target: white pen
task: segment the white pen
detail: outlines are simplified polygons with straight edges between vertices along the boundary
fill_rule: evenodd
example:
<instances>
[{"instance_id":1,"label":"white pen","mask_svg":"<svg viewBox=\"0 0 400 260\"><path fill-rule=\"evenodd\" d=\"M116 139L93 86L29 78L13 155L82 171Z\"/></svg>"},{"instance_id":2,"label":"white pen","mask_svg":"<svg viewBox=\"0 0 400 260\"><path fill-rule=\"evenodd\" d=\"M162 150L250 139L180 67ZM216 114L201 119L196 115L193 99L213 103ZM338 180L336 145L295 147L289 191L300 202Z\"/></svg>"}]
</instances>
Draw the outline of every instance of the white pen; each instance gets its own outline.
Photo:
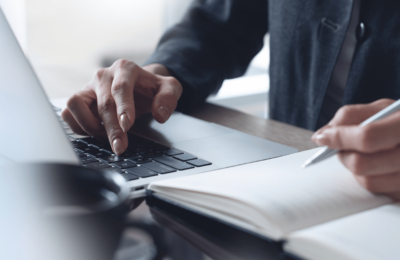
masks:
<instances>
[{"instance_id":1,"label":"white pen","mask_svg":"<svg viewBox=\"0 0 400 260\"><path fill-rule=\"evenodd\" d=\"M397 101L382 110L369 118L360 124L360 126L364 126L376 121L377 121L390 115L400 110L400 100L397 100ZM302 166L302 168L304 168L310 165L315 164L324 160L336 154L339 150L330 149L329 147L325 146L305 162Z\"/></svg>"}]
</instances>

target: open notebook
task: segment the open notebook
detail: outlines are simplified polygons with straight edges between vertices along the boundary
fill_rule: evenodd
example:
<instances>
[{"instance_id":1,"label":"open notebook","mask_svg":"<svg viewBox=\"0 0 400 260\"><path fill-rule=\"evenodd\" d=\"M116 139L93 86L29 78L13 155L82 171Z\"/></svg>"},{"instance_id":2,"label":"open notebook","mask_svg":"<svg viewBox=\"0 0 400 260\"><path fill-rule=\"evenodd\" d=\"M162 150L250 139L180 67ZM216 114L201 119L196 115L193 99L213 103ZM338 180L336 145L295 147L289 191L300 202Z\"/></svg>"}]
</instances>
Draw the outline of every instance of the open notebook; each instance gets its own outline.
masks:
<instances>
[{"instance_id":1,"label":"open notebook","mask_svg":"<svg viewBox=\"0 0 400 260\"><path fill-rule=\"evenodd\" d=\"M320 164L304 169L299 168L303 162L317 151L312 150L271 160L259 162L183 178L152 183L148 189L160 197L209 216L215 217L231 224L277 241L285 240L285 250L300 257L307 259L400 259L400 254L395 241L400 241L400 206L392 203L391 199L385 196L377 196L367 191L357 183L351 173L334 157Z\"/></svg>"}]
</instances>

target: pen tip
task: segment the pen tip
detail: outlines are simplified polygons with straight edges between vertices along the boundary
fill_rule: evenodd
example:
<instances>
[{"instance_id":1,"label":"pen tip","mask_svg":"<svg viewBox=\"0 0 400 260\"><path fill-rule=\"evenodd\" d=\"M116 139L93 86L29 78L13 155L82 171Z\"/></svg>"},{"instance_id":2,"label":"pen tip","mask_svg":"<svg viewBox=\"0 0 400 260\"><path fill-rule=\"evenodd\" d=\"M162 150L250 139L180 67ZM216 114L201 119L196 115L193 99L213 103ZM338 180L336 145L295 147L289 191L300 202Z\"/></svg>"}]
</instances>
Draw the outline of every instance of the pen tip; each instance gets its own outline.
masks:
<instances>
[{"instance_id":1,"label":"pen tip","mask_svg":"<svg viewBox=\"0 0 400 260\"><path fill-rule=\"evenodd\" d=\"M303 167L303 169L310 165L311 162L309 161L304 162L301 166L302 169Z\"/></svg>"}]
</instances>

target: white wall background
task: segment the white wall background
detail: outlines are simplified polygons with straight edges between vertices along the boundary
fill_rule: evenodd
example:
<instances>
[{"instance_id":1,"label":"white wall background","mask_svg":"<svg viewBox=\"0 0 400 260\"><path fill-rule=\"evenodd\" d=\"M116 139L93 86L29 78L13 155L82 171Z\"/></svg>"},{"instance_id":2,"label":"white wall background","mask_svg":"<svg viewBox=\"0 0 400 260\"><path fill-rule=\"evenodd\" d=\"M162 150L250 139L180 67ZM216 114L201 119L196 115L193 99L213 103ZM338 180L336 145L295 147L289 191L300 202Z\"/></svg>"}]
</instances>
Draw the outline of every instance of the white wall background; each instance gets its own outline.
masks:
<instances>
[{"instance_id":1,"label":"white wall background","mask_svg":"<svg viewBox=\"0 0 400 260\"><path fill-rule=\"evenodd\" d=\"M27 30L25 0L0 0L0 6L5 14L5 15L18 39L22 48L26 51L27 49L27 33L26 28Z\"/></svg>"},{"instance_id":2,"label":"white wall background","mask_svg":"<svg viewBox=\"0 0 400 260\"><path fill-rule=\"evenodd\" d=\"M0 5L4 10L20 42L34 66L48 95L53 98L69 96L84 87L90 80L94 72L103 65L107 65L120 58L126 58L142 64L154 50L162 33L180 20L192 1L188 0L0 0ZM253 61L247 74L252 78L237 81L233 80L226 81L218 95L208 100L212 102L228 106L232 108L245 107L242 111L249 111L253 114L264 115L264 102L268 88L268 80L269 53L268 44ZM244 103L236 97L254 95L257 99L249 99ZM258 100L261 94L262 103Z\"/></svg>"},{"instance_id":3,"label":"white wall background","mask_svg":"<svg viewBox=\"0 0 400 260\"><path fill-rule=\"evenodd\" d=\"M183 16L190 5L192 1L190 0L164 0L164 5L163 24L162 26L164 31L171 27L182 19Z\"/></svg>"},{"instance_id":4,"label":"white wall background","mask_svg":"<svg viewBox=\"0 0 400 260\"><path fill-rule=\"evenodd\" d=\"M113 55L118 56L128 52L133 58L136 54L139 58L152 52L162 32L162 25L163 0L67 0L27 0L28 40L29 52L32 58L46 64L61 64L65 66L80 66L97 67L102 56Z\"/></svg>"}]
</instances>

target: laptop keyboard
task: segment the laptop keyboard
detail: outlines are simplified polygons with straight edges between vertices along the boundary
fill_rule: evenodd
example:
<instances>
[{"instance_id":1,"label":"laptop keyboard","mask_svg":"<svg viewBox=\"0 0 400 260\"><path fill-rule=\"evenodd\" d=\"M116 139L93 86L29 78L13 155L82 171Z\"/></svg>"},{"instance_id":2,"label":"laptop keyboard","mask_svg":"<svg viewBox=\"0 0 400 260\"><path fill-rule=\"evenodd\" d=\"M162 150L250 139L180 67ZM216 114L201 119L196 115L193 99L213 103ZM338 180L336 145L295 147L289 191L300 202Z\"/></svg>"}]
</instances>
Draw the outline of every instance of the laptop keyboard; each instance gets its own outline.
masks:
<instances>
[{"instance_id":1,"label":"laptop keyboard","mask_svg":"<svg viewBox=\"0 0 400 260\"><path fill-rule=\"evenodd\" d=\"M80 159L83 166L92 169L117 172L124 176L127 181L137 180L141 178L145 178L180 171L184 171L198 167L202 167L213 164L210 162L196 157L196 156L177 149L162 145L138 136L128 133L129 144L127 150L118 157L114 154L109 143L98 140L92 137L85 137L81 138L74 134L68 126L59 115L60 109L55 107L54 108L65 131L71 142L77 155Z\"/></svg>"}]
</instances>

